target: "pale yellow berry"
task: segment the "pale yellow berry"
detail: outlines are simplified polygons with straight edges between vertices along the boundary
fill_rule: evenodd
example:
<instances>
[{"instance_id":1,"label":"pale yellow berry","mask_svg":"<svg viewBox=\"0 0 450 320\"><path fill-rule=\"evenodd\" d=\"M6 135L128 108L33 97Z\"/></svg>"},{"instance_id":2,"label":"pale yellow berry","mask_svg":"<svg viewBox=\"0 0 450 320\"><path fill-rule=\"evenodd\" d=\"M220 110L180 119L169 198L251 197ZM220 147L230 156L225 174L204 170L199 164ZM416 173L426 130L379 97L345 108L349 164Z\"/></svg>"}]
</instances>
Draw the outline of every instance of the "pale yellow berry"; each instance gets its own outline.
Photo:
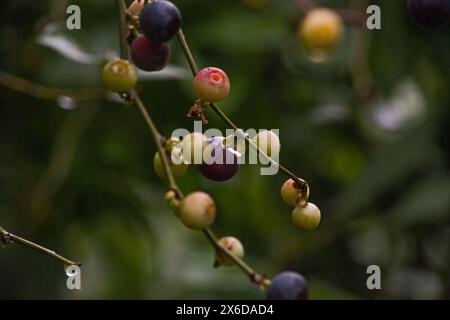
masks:
<instances>
[{"instance_id":1,"label":"pale yellow berry","mask_svg":"<svg viewBox=\"0 0 450 320\"><path fill-rule=\"evenodd\" d=\"M319 209L315 204L311 203L307 203L306 206L297 205L292 212L292 222L298 227L310 230L316 229L320 223L321 217L321 213Z\"/></svg>"}]
</instances>

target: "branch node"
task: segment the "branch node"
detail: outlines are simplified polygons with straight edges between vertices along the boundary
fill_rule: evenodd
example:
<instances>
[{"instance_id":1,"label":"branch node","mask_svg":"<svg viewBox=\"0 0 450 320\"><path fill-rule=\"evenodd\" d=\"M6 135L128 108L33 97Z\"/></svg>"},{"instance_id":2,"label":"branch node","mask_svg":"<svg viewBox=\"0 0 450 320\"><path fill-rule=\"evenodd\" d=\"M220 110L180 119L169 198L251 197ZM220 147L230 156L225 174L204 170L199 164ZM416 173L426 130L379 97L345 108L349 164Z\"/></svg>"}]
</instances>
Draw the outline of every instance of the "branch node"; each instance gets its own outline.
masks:
<instances>
[{"instance_id":1,"label":"branch node","mask_svg":"<svg viewBox=\"0 0 450 320\"><path fill-rule=\"evenodd\" d=\"M199 99L195 101L194 105L190 108L188 114L187 112L187 117L192 118L198 119L202 121L202 124L208 124L208 121L205 114L208 104L203 101Z\"/></svg>"},{"instance_id":2,"label":"branch node","mask_svg":"<svg viewBox=\"0 0 450 320\"><path fill-rule=\"evenodd\" d=\"M8 245L13 243L13 241L11 237L9 232L5 231L4 229L0 229L0 240L4 246Z\"/></svg>"},{"instance_id":3,"label":"branch node","mask_svg":"<svg viewBox=\"0 0 450 320\"><path fill-rule=\"evenodd\" d=\"M265 288L269 286L271 282L267 279L265 275L257 272L253 272L250 276L250 281L258 285L262 288Z\"/></svg>"}]
</instances>

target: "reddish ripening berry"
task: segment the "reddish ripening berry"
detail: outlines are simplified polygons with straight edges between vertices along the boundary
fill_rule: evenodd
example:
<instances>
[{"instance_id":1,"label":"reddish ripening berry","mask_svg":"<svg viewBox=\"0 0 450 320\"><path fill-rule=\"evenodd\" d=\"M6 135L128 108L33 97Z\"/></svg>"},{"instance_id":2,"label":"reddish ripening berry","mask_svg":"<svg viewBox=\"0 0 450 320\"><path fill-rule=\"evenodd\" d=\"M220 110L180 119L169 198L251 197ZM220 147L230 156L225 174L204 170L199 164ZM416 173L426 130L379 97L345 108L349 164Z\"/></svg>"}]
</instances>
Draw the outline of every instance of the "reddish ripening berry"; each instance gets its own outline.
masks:
<instances>
[{"instance_id":1,"label":"reddish ripening berry","mask_svg":"<svg viewBox=\"0 0 450 320\"><path fill-rule=\"evenodd\" d=\"M183 176L186 172L188 167L187 164L183 163L179 164L173 164L171 160L170 154L167 153L167 157L170 164L170 168L175 178L178 178ZM160 178L166 180L167 178L162 161L161 157L159 153L160 152L156 152L153 161L154 170Z\"/></svg>"},{"instance_id":2,"label":"reddish ripening berry","mask_svg":"<svg viewBox=\"0 0 450 320\"><path fill-rule=\"evenodd\" d=\"M443 27L450 22L450 0L408 0L407 5L407 10L409 15L413 20L422 25L429 28L438 28Z\"/></svg>"},{"instance_id":3,"label":"reddish ripening berry","mask_svg":"<svg viewBox=\"0 0 450 320\"><path fill-rule=\"evenodd\" d=\"M281 188L281 196L284 202L289 205L292 206L296 206L297 202L297 201L300 197L301 193L297 186L296 182L292 179L287 179Z\"/></svg>"},{"instance_id":4,"label":"reddish ripening berry","mask_svg":"<svg viewBox=\"0 0 450 320\"><path fill-rule=\"evenodd\" d=\"M295 272L287 271L279 274L273 278L270 285L267 290L266 295L268 300L308 300L308 286L307 282L303 276Z\"/></svg>"},{"instance_id":5,"label":"reddish ripening berry","mask_svg":"<svg viewBox=\"0 0 450 320\"><path fill-rule=\"evenodd\" d=\"M199 71L197 75L195 76L193 84L193 88L195 93L198 98L206 102L218 102L222 100L229 95L230 89L230 82L228 77L226 73L222 70L218 68L214 67L208 67Z\"/></svg>"},{"instance_id":6,"label":"reddish ripening berry","mask_svg":"<svg viewBox=\"0 0 450 320\"><path fill-rule=\"evenodd\" d=\"M242 244L238 239L234 237L229 236L227 237L223 237L217 242L228 251L235 255L237 257L241 259L244 257L244 248ZM234 261L227 256L222 252L216 250L215 267L224 266L230 266L234 265Z\"/></svg>"},{"instance_id":7,"label":"reddish ripening berry","mask_svg":"<svg viewBox=\"0 0 450 320\"><path fill-rule=\"evenodd\" d=\"M307 203L305 206L297 205L292 212L292 216L291 217L293 222L295 226L305 229L312 230L316 229L320 223L321 217L321 213L319 208L315 204L311 203Z\"/></svg>"},{"instance_id":8,"label":"reddish ripening berry","mask_svg":"<svg viewBox=\"0 0 450 320\"><path fill-rule=\"evenodd\" d=\"M105 87L110 90L116 92L125 92L133 88L137 81L137 75L135 67L132 64L125 60L120 59L116 59L107 63L104 67L102 73L102 80Z\"/></svg>"},{"instance_id":9,"label":"reddish ripening berry","mask_svg":"<svg viewBox=\"0 0 450 320\"><path fill-rule=\"evenodd\" d=\"M204 162L198 167L203 176L211 180L216 181L225 181L230 179L235 176L237 172L239 167L238 160L237 156L232 152L226 148L219 142L218 144L210 143L206 148L204 153L205 157Z\"/></svg>"},{"instance_id":10,"label":"reddish ripening berry","mask_svg":"<svg viewBox=\"0 0 450 320\"><path fill-rule=\"evenodd\" d=\"M192 229L201 230L206 228L212 225L215 219L216 213L216 208L215 204L213 200L207 193L203 192L193 192L185 197L181 202L181 206L179 210L179 216L184 225Z\"/></svg>"},{"instance_id":11,"label":"reddish ripening berry","mask_svg":"<svg viewBox=\"0 0 450 320\"><path fill-rule=\"evenodd\" d=\"M141 35L134 39L131 45L131 56L134 63L139 69L146 71L158 71L163 69L167 64L169 59L170 53L170 48L169 44L161 44L155 43L143 35Z\"/></svg>"},{"instance_id":12,"label":"reddish ripening berry","mask_svg":"<svg viewBox=\"0 0 450 320\"><path fill-rule=\"evenodd\" d=\"M298 33L299 38L303 44L306 51L312 60L319 62L326 60L330 53L341 40L343 32L343 25L341 17L334 10L323 8L317 8L309 11L305 18L299 26Z\"/></svg>"},{"instance_id":13,"label":"reddish ripening berry","mask_svg":"<svg viewBox=\"0 0 450 320\"><path fill-rule=\"evenodd\" d=\"M277 156L278 156L281 147L279 137L273 131L263 130L257 134L254 138L259 149L261 150L270 157Z\"/></svg>"},{"instance_id":14,"label":"reddish ripening berry","mask_svg":"<svg viewBox=\"0 0 450 320\"><path fill-rule=\"evenodd\" d=\"M178 31L181 25L181 14L177 7L172 3L168 1L154 1L145 5L140 15L140 26L143 34L154 42L159 43L168 42Z\"/></svg>"}]
</instances>

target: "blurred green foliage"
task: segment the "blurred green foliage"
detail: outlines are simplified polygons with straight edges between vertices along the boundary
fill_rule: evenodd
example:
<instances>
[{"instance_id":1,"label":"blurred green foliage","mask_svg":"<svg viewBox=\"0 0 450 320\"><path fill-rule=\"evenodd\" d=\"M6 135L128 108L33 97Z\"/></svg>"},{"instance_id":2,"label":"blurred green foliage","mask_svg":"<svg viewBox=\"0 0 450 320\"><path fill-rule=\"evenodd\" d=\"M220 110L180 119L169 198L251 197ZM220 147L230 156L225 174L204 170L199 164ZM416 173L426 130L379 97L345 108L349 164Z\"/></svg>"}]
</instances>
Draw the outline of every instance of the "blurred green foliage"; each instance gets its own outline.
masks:
<instances>
[{"instance_id":1,"label":"blurred green foliage","mask_svg":"<svg viewBox=\"0 0 450 320\"><path fill-rule=\"evenodd\" d=\"M326 299L395 298L450 298L450 91L450 28L437 31L424 30L406 17L405 1L372 1L382 8L382 30L366 31L347 26L345 38L329 62L319 65L309 62L295 35L300 14L290 0L273 0L266 7L254 12L239 1L174 1L183 13L185 33L200 66L215 65L226 70L232 81L232 94L221 106L242 128L279 128L282 145L281 162L309 181L312 189L311 200L322 209L322 224L315 233L295 229L290 221L291 208L284 205L278 192L285 176L260 176L257 166L243 166L235 179L225 183L208 182L193 168L178 182L185 192L202 189L213 195L219 208L214 230L220 235L238 236L246 248L246 261L269 276L288 269L303 273L309 281L312 298ZM0 225L83 263L81 292L67 291L63 265L21 246L0 247L0 298L263 298L263 294L235 268L213 270L213 251L201 233L185 229L164 203L164 185L153 172L152 161L156 149L136 109L108 100L81 103L71 110L62 109L55 101L41 100L0 86ZM110 1L39 1L19 0L2 2L0 25L0 69L46 86L83 88L99 86L100 66L76 63L35 42L38 36L49 29L75 42L86 52L95 55L118 49L116 6ZM177 42L173 40L171 64L187 71L182 80L169 78L144 80L138 88L162 133L169 134L177 127L192 128L192 121L184 116L194 100L187 63ZM353 84L365 61L375 84L375 94L363 100ZM82 30L65 30L65 8L68 3L82 7ZM382 266L382 290L369 291L366 287L366 267L373 264ZM349 8L350 1L316 1L331 8ZM227 128L213 112L209 112L210 127Z\"/></svg>"}]
</instances>

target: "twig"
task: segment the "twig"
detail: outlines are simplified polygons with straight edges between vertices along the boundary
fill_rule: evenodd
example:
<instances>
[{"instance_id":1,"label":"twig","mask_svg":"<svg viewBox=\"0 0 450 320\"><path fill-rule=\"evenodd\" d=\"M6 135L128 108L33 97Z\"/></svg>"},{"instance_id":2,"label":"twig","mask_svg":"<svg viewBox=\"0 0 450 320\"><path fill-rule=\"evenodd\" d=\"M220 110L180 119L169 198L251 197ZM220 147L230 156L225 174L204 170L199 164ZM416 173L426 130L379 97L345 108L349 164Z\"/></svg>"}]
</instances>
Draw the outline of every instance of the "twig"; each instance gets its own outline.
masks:
<instances>
[{"instance_id":1,"label":"twig","mask_svg":"<svg viewBox=\"0 0 450 320\"><path fill-rule=\"evenodd\" d=\"M120 53L120 57L123 59L128 60L129 53L128 48L127 39L126 41L127 36L126 15L125 16L126 10L126 6L124 1L122 0L116 0L117 7L119 18L119 33Z\"/></svg>"},{"instance_id":2,"label":"twig","mask_svg":"<svg viewBox=\"0 0 450 320\"><path fill-rule=\"evenodd\" d=\"M274 160L270 157L262 150L257 146L253 140L246 136L244 136L245 141L252 147L258 151L260 155L261 155L272 164L279 167L280 171L295 181L304 194L308 194L309 192L308 182L298 177L293 173L289 170ZM181 45L190 66L192 73L194 77L198 72L198 68L194 58L181 28L180 29L177 34L178 39ZM210 105L214 112L231 128L235 130L239 129L235 123L228 117L216 103L211 103Z\"/></svg>"},{"instance_id":3,"label":"twig","mask_svg":"<svg viewBox=\"0 0 450 320\"><path fill-rule=\"evenodd\" d=\"M148 112L145 107L137 92L133 91L132 93L135 101L134 101L146 123L148 127L157 146L162 162L165 173L168 179L170 189L176 192L179 198L183 197L182 193L177 185L174 177L171 170L169 161L166 153L162 144L162 136L159 132L156 126Z\"/></svg>"},{"instance_id":4,"label":"twig","mask_svg":"<svg viewBox=\"0 0 450 320\"><path fill-rule=\"evenodd\" d=\"M168 179L169 188L177 193L178 198L181 199L184 197L180 189L177 184L171 169L168 158L163 146L161 136L153 120L144 105L138 94L135 90L131 90L131 102L137 106L146 123L154 141L157 146L158 151L161 157L165 173ZM211 229L209 228L203 230L203 232L212 245L216 250L221 252L233 261L244 273L248 275L251 281L259 285L264 287L270 284L270 280L263 275L256 272L247 264L241 259L219 244L217 237ZM120 18L121 42L126 43L126 39L123 36L123 30L126 30L126 21ZM196 71L195 62L192 57L192 63L191 67ZM124 5L123 0L117 0L120 2ZM119 4L119 11L123 7ZM120 58L124 58L123 51ZM181 37L184 37L181 31Z\"/></svg>"},{"instance_id":5,"label":"twig","mask_svg":"<svg viewBox=\"0 0 450 320\"><path fill-rule=\"evenodd\" d=\"M61 97L66 96L78 101L89 101L102 99L104 96L104 90L100 88L86 89L65 89L43 86L11 74L4 71L0 71L0 85L8 88L40 99L55 100Z\"/></svg>"},{"instance_id":6,"label":"twig","mask_svg":"<svg viewBox=\"0 0 450 320\"><path fill-rule=\"evenodd\" d=\"M74 262L60 255L53 251L33 242L26 239L20 237L7 231L2 227L0 225L0 240L3 245L8 245L13 243L17 243L23 245L40 252L49 256L63 263L67 266L78 265L80 267L81 263Z\"/></svg>"}]
</instances>

